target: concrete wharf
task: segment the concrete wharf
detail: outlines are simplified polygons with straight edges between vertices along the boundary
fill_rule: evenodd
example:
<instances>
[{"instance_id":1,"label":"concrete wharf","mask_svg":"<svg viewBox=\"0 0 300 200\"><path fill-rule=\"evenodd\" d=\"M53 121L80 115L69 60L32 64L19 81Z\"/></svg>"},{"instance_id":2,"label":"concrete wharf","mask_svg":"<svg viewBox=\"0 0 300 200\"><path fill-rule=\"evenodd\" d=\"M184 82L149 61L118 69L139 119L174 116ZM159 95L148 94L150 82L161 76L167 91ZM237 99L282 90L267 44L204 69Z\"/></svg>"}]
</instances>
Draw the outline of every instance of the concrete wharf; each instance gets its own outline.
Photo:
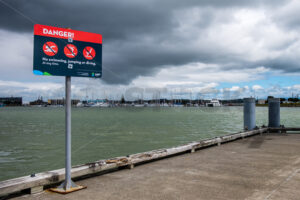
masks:
<instances>
[{"instance_id":1,"label":"concrete wharf","mask_svg":"<svg viewBox=\"0 0 300 200\"><path fill-rule=\"evenodd\" d=\"M235 140L231 143L225 142L218 146L217 143L210 148L205 148L198 151L190 149L191 153L170 157L146 164L139 165L130 170L128 169L119 170L114 172L77 181L76 183L88 187L86 189L65 195L50 192L46 190L40 193L16 197L16 199L94 199L196 199L299 199L300 193L299 187L300 185L300 133L300 128L281 128L280 131L292 130L298 132L290 133L268 133L271 129L262 128L254 132L249 131L245 133L255 133L253 137L239 137L245 139Z\"/></svg>"}]
</instances>

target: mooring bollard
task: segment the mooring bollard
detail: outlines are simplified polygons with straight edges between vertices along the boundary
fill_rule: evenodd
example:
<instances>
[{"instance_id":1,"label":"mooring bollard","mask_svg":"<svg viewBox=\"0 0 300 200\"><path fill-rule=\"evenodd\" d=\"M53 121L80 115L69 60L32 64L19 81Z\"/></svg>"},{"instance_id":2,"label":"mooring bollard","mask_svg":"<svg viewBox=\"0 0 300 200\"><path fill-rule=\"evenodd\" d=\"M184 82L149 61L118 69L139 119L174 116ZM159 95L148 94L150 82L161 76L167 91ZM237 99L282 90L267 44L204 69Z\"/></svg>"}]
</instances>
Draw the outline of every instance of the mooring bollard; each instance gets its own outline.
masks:
<instances>
[{"instance_id":1,"label":"mooring bollard","mask_svg":"<svg viewBox=\"0 0 300 200\"><path fill-rule=\"evenodd\" d=\"M280 126L280 99L278 98L271 98L269 99L268 100L268 106L269 124L268 126L270 127L274 127L279 128Z\"/></svg>"},{"instance_id":2,"label":"mooring bollard","mask_svg":"<svg viewBox=\"0 0 300 200\"><path fill-rule=\"evenodd\" d=\"M253 130L256 126L255 106L255 98L244 98L244 129L247 130Z\"/></svg>"}]
</instances>

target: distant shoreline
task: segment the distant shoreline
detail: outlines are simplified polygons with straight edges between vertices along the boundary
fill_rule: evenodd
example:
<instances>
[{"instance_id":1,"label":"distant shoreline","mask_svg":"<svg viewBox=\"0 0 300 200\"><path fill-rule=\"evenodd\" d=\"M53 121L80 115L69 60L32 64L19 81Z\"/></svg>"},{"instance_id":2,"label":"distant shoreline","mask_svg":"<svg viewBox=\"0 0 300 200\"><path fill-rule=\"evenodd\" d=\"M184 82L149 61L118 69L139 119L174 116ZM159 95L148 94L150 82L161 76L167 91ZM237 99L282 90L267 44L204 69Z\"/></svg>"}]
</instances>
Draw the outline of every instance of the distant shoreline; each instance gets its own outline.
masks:
<instances>
[{"instance_id":1,"label":"distant shoreline","mask_svg":"<svg viewBox=\"0 0 300 200\"><path fill-rule=\"evenodd\" d=\"M300 103L283 103L285 104L280 104L280 107L300 107ZM268 104L256 104L257 107L268 107Z\"/></svg>"},{"instance_id":2,"label":"distant shoreline","mask_svg":"<svg viewBox=\"0 0 300 200\"><path fill-rule=\"evenodd\" d=\"M33 105L27 105L17 106L13 106L9 105L11 106L0 106L0 108L9 107L55 107L60 108L65 106L62 105L58 106L54 106L48 105L50 106ZM296 108L300 107L300 103L292 104L294 103L289 103L287 104L280 104L280 107L298 107ZM233 107L237 106L238 107L243 106L243 104L238 104L234 105L223 105L219 107ZM268 104L256 104L256 107L268 107ZM181 106L184 107L188 107L203 108L207 106L198 106L200 107L192 106ZM115 107L122 107L122 108L126 107L130 108L135 106L112 106ZM175 106L154 106L155 107L177 107ZM153 106L151 106L147 107L149 108L153 108ZM71 106L73 107L77 107L77 106ZM78 108L82 108L80 107L78 107ZM92 107L87 107L90 108ZM146 108L145 106L144 108Z\"/></svg>"}]
</instances>

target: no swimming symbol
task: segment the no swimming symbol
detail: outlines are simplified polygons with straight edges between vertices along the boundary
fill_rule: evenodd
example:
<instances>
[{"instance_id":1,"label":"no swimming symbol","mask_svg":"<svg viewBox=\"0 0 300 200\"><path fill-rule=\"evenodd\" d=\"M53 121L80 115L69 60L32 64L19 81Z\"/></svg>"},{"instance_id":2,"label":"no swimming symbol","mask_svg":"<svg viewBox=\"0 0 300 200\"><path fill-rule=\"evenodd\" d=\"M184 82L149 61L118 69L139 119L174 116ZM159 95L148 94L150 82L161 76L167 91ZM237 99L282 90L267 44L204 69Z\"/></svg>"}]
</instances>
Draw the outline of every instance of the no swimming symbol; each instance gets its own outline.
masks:
<instances>
[{"instance_id":1,"label":"no swimming symbol","mask_svg":"<svg viewBox=\"0 0 300 200\"><path fill-rule=\"evenodd\" d=\"M47 41L49 42L46 42L43 46L43 50L45 54L49 56L53 56L57 54L58 50L58 49L57 45L53 42Z\"/></svg>"}]
</instances>

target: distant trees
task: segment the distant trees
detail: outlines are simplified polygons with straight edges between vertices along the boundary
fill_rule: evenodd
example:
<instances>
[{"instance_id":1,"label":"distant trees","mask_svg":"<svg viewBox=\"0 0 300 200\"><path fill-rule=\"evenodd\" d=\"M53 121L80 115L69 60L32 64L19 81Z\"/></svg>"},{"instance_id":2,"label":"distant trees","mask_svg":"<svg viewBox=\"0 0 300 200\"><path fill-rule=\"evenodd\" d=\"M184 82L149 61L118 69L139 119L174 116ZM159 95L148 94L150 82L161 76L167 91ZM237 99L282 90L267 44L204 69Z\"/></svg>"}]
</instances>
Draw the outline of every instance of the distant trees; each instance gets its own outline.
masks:
<instances>
[{"instance_id":1,"label":"distant trees","mask_svg":"<svg viewBox=\"0 0 300 200\"><path fill-rule=\"evenodd\" d=\"M280 102L281 104L285 101L287 100L284 98L280 98Z\"/></svg>"},{"instance_id":2,"label":"distant trees","mask_svg":"<svg viewBox=\"0 0 300 200\"><path fill-rule=\"evenodd\" d=\"M297 102L299 102L299 99L297 98L288 98L288 101L296 103Z\"/></svg>"}]
</instances>

